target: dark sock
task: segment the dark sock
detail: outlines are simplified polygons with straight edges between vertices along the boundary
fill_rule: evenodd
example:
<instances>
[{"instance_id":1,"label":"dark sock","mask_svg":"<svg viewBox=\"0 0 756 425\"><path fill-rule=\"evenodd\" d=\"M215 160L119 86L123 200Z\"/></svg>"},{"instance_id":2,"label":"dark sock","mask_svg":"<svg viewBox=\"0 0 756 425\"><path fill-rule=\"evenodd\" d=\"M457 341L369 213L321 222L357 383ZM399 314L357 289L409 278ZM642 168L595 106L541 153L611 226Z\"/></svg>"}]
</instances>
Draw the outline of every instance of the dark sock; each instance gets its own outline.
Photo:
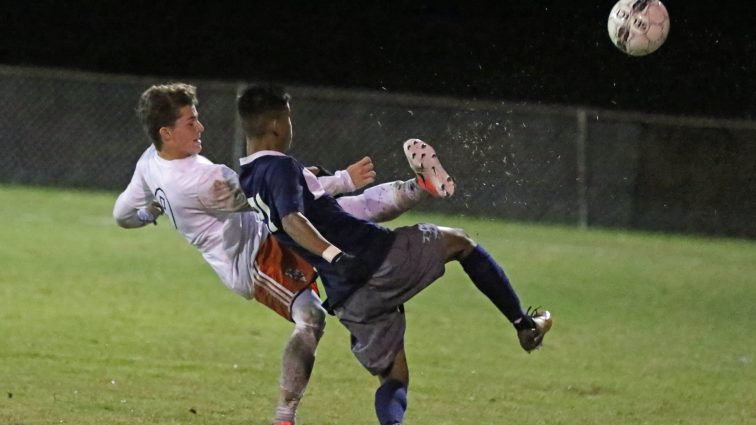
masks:
<instances>
[{"instance_id":1,"label":"dark sock","mask_svg":"<svg viewBox=\"0 0 756 425\"><path fill-rule=\"evenodd\" d=\"M518 330L522 327L530 326L527 316L522 310L519 299L511 285L504 271L488 253L478 244L469 255L459 262L478 289L490 299L493 303L515 326Z\"/></svg>"},{"instance_id":2,"label":"dark sock","mask_svg":"<svg viewBox=\"0 0 756 425\"><path fill-rule=\"evenodd\" d=\"M403 421L403 417L407 407L407 388L402 382L395 380L387 380L376 390L375 397L375 408L377 416L381 425L400 423Z\"/></svg>"}]
</instances>

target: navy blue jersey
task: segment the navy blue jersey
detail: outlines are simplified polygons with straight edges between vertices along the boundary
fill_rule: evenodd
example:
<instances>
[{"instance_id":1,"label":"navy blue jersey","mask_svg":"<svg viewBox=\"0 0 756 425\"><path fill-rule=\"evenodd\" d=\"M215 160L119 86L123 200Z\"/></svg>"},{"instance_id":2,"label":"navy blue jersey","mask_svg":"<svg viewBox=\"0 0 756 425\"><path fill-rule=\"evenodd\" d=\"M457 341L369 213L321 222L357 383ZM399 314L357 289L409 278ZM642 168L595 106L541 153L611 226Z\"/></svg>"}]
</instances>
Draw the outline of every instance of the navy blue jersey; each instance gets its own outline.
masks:
<instances>
[{"instance_id":1,"label":"navy blue jersey","mask_svg":"<svg viewBox=\"0 0 756 425\"><path fill-rule=\"evenodd\" d=\"M325 193L314 175L293 158L275 151L263 151L243 159L240 174L240 183L250 203L262 216L272 234L282 243L292 248L315 266L321 276L331 307L336 306L347 298L354 290L363 285L365 281L349 281L334 271L333 266L318 255L313 254L299 246L283 230L281 219L292 213L300 212L311 222L324 238L342 250L358 257L364 262L370 271L375 272L384 260L395 237L393 232L383 227L354 217L343 210L332 196Z\"/></svg>"}]
</instances>

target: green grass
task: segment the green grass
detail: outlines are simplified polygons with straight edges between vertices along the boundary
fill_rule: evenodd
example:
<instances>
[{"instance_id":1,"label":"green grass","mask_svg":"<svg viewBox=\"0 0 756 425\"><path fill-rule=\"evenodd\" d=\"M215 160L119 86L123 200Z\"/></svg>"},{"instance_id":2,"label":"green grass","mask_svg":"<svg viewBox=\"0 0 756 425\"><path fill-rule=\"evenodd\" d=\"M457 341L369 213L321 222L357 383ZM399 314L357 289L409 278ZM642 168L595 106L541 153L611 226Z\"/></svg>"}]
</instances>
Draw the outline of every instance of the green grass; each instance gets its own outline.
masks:
<instances>
[{"instance_id":1,"label":"green grass","mask_svg":"<svg viewBox=\"0 0 756 425\"><path fill-rule=\"evenodd\" d=\"M544 305L554 313L555 325L543 349L529 356L520 350L510 326L468 281L458 265L450 265L445 276L408 304L407 351L413 378L406 424L751 424L756 423L756 307L756 246L755 242L529 225L456 217L410 215L392 225L424 220L463 227L505 265L525 305ZM137 230L120 230L109 217L115 194L36 189L0 185L0 424L268 424L275 404L280 353L291 326L254 302L247 302L224 288L196 251L166 224ZM330 317L311 384L301 407L298 425L375 424L371 398L377 382L350 355L346 331Z\"/></svg>"}]
</instances>

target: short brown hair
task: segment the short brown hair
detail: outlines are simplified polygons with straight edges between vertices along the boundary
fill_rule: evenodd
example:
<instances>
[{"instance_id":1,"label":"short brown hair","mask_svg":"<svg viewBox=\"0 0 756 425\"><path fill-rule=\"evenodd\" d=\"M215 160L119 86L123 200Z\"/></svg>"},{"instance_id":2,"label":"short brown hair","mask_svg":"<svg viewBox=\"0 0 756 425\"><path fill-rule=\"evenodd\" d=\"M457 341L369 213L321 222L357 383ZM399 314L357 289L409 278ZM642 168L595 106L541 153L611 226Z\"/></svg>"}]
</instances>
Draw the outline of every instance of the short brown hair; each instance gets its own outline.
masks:
<instances>
[{"instance_id":1,"label":"short brown hair","mask_svg":"<svg viewBox=\"0 0 756 425\"><path fill-rule=\"evenodd\" d=\"M175 122L180 116L180 109L185 106L197 106L196 86L182 83L171 83L160 85L154 85L142 93L139 100L136 112L146 134L154 144L157 150L162 150L162 140L159 133L160 128L173 126Z\"/></svg>"}]
</instances>

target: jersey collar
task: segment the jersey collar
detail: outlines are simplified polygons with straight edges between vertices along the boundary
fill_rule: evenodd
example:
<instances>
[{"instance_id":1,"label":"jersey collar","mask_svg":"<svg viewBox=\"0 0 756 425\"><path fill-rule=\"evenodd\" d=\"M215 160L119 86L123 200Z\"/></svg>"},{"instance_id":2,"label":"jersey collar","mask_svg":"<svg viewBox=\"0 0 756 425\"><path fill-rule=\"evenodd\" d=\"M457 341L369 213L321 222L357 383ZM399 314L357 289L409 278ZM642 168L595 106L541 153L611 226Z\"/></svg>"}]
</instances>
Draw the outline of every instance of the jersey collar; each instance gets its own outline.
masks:
<instances>
[{"instance_id":1,"label":"jersey collar","mask_svg":"<svg viewBox=\"0 0 756 425\"><path fill-rule=\"evenodd\" d=\"M287 155L279 151L267 150L263 150L255 153L251 155L244 157L239 160L241 166L246 165L259 158L263 156L285 156Z\"/></svg>"}]
</instances>

